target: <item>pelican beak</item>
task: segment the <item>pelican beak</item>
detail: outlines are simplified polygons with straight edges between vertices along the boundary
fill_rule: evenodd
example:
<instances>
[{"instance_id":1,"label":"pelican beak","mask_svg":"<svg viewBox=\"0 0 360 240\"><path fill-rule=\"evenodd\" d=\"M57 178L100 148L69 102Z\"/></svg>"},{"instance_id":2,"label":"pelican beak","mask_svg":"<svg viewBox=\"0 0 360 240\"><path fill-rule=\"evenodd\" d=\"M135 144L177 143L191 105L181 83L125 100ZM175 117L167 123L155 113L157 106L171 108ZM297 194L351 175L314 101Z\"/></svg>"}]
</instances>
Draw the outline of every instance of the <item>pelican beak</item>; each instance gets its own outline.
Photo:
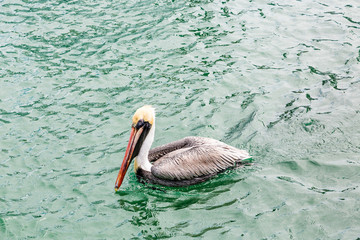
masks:
<instances>
[{"instance_id":1,"label":"pelican beak","mask_svg":"<svg viewBox=\"0 0 360 240\"><path fill-rule=\"evenodd\" d=\"M123 181L124 177L131 162L133 158L135 158L138 153L142 143L141 139L139 142L140 136L142 140L143 137L141 137L144 129L143 127L138 128L134 127L132 127L129 141L125 154L123 161L116 180L115 187L115 191L117 191L120 187ZM135 155L134 153L135 150Z\"/></svg>"}]
</instances>

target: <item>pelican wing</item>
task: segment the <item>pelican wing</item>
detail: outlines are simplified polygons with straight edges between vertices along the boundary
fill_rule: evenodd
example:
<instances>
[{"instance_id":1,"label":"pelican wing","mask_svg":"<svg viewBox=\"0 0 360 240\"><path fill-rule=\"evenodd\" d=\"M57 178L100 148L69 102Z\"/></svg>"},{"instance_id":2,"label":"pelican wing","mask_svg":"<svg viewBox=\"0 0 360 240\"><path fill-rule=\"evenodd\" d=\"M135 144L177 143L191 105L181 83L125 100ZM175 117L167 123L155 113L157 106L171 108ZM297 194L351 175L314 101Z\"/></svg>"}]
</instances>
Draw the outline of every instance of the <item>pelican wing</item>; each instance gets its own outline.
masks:
<instances>
[{"instance_id":1,"label":"pelican wing","mask_svg":"<svg viewBox=\"0 0 360 240\"><path fill-rule=\"evenodd\" d=\"M184 148L193 144L193 141L191 141L191 137L187 137L180 140L169 143L155 148L151 149L148 155L148 158L150 162L152 162L156 161L165 155L177 150L180 149Z\"/></svg>"},{"instance_id":2,"label":"pelican wing","mask_svg":"<svg viewBox=\"0 0 360 240\"><path fill-rule=\"evenodd\" d=\"M185 180L212 175L230 168L234 167L243 160L250 157L246 151L237 149L218 141L210 139L212 141L201 145L194 144L191 146L181 148L164 155L156 161L151 169L152 174L158 178L170 180Z\"/></svg>"}]
</instances>

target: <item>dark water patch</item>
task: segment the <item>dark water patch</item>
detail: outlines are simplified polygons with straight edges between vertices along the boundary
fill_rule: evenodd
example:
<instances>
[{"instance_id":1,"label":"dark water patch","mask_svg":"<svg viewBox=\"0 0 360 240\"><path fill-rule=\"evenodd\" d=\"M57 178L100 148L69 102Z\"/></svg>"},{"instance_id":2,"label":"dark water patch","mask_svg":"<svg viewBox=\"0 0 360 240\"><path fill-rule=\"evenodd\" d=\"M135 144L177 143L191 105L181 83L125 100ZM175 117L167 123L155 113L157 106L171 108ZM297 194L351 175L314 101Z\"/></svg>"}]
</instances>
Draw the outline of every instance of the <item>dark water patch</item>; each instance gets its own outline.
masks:
<instances>
[{"instance_id":1,"label":"dark water patch","mask_svg":"<svg viewBox=\"0 0 360 240\"><path fill-rule=\"evenodd\" d=\"M224 227L218 224L215 224L209 227L207 227L201 230L200 232L196 233L189 233L185 234L185 236L194 237L192 238L197 238L202 236L206 233L210 231L213 231L218 229L222 229Z\"/></svg>"},{"instance_id":2,"label":"dark water patch","mask_svg":"<svg viewBox=\"0 0 360 240\"><path fill-rule=\"evenodd\" d=\"M201 199L200 196L196 197L188 198L184 200L178 200L169 207L173 208L174 210L178 210L187 208L192 205L197 203L202 200Z\"/></svg>"},{"instance_id":3,"label":"dark water patch","mask_svg":"<svg viewBox=\"0 0 360 240\"><path fill-rule=\"evenodd\" d=\"M336 190L326 189L320 189L316 187L311 187L307 189L309 189L309 190L319 193L323 194L331 192L333 192Z\"/></svg>"},{"instance_id":4,"label":"dark water patch","mask_svg":"<svg viewBox=\"0 0 360 240\"><path fill-rule=\"evenodd\" d=\"M0 119L1 122L6 124L9 123L11 122L3 119Z\"/></svg>"},{"instance_id":5,"label":"dark water patch","mask_svg":"<svg viewBox=\"0 0 360 240\"><path fill-rule=\"evenodd\" d=\"M311 120L302 123L302 126L305 131L310 133L313 132L317 131L321 131L325 129L325 125L320 122L319 120L313 119L309 119Z\"/></svg>"},{"instance_id":6,"label":"dark water patch","mask_svg":"<svg viewBox=\"0 0 360 240\"><path fill-rule=\"evenodd\" d=\"M297 181L291 177L285 176L278 176L277 178L281 180L286 181L288 182L297 184L301 186L304 186L304 184L300 183L302 182Z\"/></svg>"},{"instance_id":7,"label":"dark water patch","mask_svg":"<svg viewBox=\"0 0 360 240\"><path fill-rule=\"evenodd\" d=\"M283 161L285 162L277 163L282 167L284 167L289 169L293 171L302 171L302 169L296 161Z\"/></svg>"},{"instance_id":8,"label":"dark water patch","mask_svg":"<svg viewBox=\"0 0 360 240\"><path fill-rule=\"evenodd\" d=\"M344 89L339 89L338 86L338 81L343 79L347 77L341 77L334 73L328 72L323 72L311 66L309 66L310 72L314 74L317 74L323 76L328 76L328 79L326 79L322 81L322 85L326 85L324 84L329 83L334 89L339 90L346 90Z\"/></svg>"},{"instance_id":9,"label":"dark water patch","mask_svg":"<svg viewBox=\"0 0 360 240\"><path fill-rule=\"evenodd\" d=\"M241 137L243 129L245 129L247 125L251 123L253 121L256 114L256 113L254 110L250 115L243 119L238 122L235 126L231 127L229 131L227 132L223 141L227 141L233 139L237 139Z\"/></svg>"},{"instance_id":10,"label":"dark water patch","mask_svg":"<svg viewBox=\"0 0 360 240\"><path fill-rule=\"evenodd\" d=\"M283 207L287 205L285 204L287 203L283 202L282 203L272 208L271 210L259 213L255 215L255 219L257 219L264 215L264 214L268 214L279 210Z\"/></svg>"},{"instance_id":11,"label":"dark water patch","mask_svg":"<svg viewBox=\"0 0 360 240\"><path fill-rule=\"evenodd\" d=\"M277 124L282 121L288 121L292 119L292 118L308 112L311 111L311 107L309 106L298 106L284 111L284 113L280 114L278 120L270 122L267 126L268 128L272 128Z\"/></svg>"},{"instance_id":12,"label":"dark water patch","mask_svg":"<svg viewBox=\"0 0 360 240\"><path fill-rule=\"evenodd\" d=\"M144 209L144 207L148 201L148 199L147 198L143 198L143 199L136 200L138 199L133 200L129 200L121 199L118 200L119 207L127 211L136 212L143 211Z\"/></svg>"},{"instance_id":13,"label":"dark water patch","mask_svg":"<svg viewBox=\"0 0 360 240\"><path fill-rule=\"evenodd\" d=\"M352 23L360 25L360 22L356 21L349 17L345 16L343 16L345 19Z\"/></svg>"},{"instance_id":14,"label":"dark water patch","mask_svg":"<svg viewBox=\"0 0 360 240\"><path fill-rule=\"evenodd\" d=\"M239 200L235 199L233 200L232 200L228 202L226 202L220 205L210 206L204 208L207 210L211 210L224 207L233 205L234 204Z\"/></svg>"},{"instance_id":15,"label":"dark water patch","mask_svg":"<svg viewBox=\"0 0 360 240\"><path fill-rule=\"evenodd\" d=\"M0 217L0 232L5 233L6 233L6 225L4 221L4 219L3 221Z\"/></svg>"},{"instance_id":16,"label":"dark water patch","mask_svg":"<svg viewBox=\"0 0 360 240\"><path fill-rule=\"evenodd\" d=\"M357 190L356 189L359 187L357 186L353 187L350 187L343 190L341 190L341 192L345 192Z\"/></svg>"}]
</instances>

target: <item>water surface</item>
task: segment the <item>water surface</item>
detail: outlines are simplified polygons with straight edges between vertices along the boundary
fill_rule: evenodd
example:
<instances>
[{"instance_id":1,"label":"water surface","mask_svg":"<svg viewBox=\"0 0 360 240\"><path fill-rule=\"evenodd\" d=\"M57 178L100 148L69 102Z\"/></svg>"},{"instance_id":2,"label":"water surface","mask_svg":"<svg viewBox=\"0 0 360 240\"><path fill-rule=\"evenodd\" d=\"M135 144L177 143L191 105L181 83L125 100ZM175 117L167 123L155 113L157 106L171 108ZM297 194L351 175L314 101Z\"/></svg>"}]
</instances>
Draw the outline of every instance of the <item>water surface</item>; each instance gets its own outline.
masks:
<instances>
[{"instance_id":1,"label":"water surface","mask_svg":"<svg viewBox=\"0 0 360 240\"><path fill-rule=\"evenodd\" d=\"M0 239L11 239L226 239L355 239L360 237L360 157L360 77L360 4L356 1L310 1L210 0L80 1L54 1L0 0ZM252 166L225 173L206 183L183 189L162 188L154 189L138 183L133 172L127 174L120 192L114 194L114 184L127 143L132 113L144 104L152 104L157 110L156 146L190 135L211 137L249 151L255 162Z\"/></svg>"}]
</instances>

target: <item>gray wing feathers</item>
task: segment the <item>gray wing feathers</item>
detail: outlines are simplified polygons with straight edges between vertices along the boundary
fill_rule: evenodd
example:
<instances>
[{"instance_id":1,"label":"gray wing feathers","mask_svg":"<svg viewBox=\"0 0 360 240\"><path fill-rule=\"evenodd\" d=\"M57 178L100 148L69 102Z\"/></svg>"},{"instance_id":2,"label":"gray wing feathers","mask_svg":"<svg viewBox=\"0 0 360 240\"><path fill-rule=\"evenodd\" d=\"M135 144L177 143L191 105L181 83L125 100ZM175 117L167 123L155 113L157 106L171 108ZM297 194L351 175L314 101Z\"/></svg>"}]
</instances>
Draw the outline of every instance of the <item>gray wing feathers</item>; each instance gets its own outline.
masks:
<instances>
[{"instance_id":1,"label":"gray wing feathers","mask_svg":"<svg viewBox=\"0 0 360 240\"><path fill-rule=\"evenodd\" d=\"M225 170L225 169L233 167L242 160L250 157L246 151L237 149L216 140L203 138L195 138L195 140L186 144L188 147L181 148L164 155L154 163L151 172L157 177L170 180L182 180L214 174Z\"/></svg>"},{"instance_id":2,"label":"gray wing feathers","mask_svg":"<svg viewBox=\"0 0 360 240\"><path fill-rule=\"evenodd\" d=\"M187 137L180 140L169 143L155 148L151 149L149 153L148 158L150 162L156 161L165 155L172 152L185 147L191 145L191 137Z\"/></svg>"}]
</instances>

